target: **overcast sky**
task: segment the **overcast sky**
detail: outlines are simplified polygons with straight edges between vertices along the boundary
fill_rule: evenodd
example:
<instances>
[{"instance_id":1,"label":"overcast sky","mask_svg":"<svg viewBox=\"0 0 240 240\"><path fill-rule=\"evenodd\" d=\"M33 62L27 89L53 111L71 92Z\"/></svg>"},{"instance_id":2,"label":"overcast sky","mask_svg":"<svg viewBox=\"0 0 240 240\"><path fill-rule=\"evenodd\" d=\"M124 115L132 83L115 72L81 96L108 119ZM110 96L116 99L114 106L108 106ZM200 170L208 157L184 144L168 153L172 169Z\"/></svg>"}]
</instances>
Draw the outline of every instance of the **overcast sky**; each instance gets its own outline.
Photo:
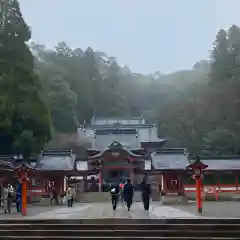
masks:
<instances>
[{"instance_id":1,"label":"overcast sky","mask_svg":"<svg viewBox=\"0 0 240 240\"><path fill-rule=\"evenodd\" d=\"M36 41L52 48L58 41L65 41L72 47L79 47L84 50L89 46L95 50L104 51L107 55L116 57L119 63L123 65L128 65L134 72L148 73L156 71L166 73L182 69L191 68L197 61L209 58L209 53L217 31L221 28L227 28L232 24L240 24L240 0L20 0L21 8L27 23L32 27L32 38Z\"/></svg>"}]
</instances>

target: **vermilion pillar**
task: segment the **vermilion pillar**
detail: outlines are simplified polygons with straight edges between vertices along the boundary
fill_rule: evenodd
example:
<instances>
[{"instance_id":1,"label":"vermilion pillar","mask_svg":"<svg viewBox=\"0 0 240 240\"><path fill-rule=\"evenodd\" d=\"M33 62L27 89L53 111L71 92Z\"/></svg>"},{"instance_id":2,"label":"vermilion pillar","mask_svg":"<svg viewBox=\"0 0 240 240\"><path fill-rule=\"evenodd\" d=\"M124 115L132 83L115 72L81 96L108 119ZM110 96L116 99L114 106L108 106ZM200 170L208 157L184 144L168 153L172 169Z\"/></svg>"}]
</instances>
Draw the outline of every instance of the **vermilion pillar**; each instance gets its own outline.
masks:
<instances>
[{"instance_id":1,"label":"vermilion pillar","mask_svg":"<svg viewBox=\"0 0 240 240\"><path fill-rule=\"evenodd\" d=\"M27 188L27 179L24 177L22 177L22 201L21 212L23 216L26 216L27 214L27 191L28 193Z\"/></svg>"},{"instance_id":2,"label":"vermilion pillar","mask_svg":"<svg viewBox=\"0 0 240 240\"><path fill-rule=\"evenodd\" d=\"M208 167L208 165L204 164L201 162L199 157L197 156L193 158L192 163L186 166L186 168L190 170L193 175L193 179L195 179L196 183L196 199L197 209L198 213L202 215L202 178L203 176L202 171Z\"/></svg>"},{"instance_id":3,"label":"vermilion pillar","mask_svg":"<svg viewBox=\"0 0 240 240\"><path fill-rule=\"evenodd\" d=\"M27 169L26 169L22 167L19 170L19 177L21 184L21 212L23 216L26 216L27 214L27 197L28 193L27 180L28 182L27 175Z\"/></svg>"},{"instance_id":4,"label":"vermilion pillar","mask_svg":"<svg viewBox=\"0 0 240 240\"><path fill-rule=\"evenodd\" d=\"M202 194L202 185L201 178L196 178L196 200L198 212L200 214L202 214L202 199L201 194L202 196L201 192Z\"/></svg>"}]
</instances>

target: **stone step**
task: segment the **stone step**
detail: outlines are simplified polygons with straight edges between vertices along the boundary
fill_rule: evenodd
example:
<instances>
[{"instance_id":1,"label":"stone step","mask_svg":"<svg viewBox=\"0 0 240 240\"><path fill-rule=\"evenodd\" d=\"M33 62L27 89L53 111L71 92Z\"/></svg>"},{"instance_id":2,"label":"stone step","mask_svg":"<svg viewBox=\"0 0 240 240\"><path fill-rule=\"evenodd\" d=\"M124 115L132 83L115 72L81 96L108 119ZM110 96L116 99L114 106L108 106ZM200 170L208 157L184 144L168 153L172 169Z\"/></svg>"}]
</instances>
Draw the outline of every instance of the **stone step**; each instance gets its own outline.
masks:
<instances>
[{"instance_id":1,"label":"stone step","mask_svg":"<svg viewBox=\"0 0 240 240\"><path fill-rule=\"evenodd\" d=\"M125 240L144 239L153 240L151 239L166 240L207 240L211 239L222 240L239 240L239 238L234 238L230 237L226 238L202 237L169 237L171 238L165 237L130 237L132 236L124 237L118 237L120 236L112 237L98 236L97 239L112 239ZM94 237L79 236L69 237L61 236L63 237L56 237L48 236L44 237L34 236L23 236L22 235L21 240L38 239L49 239L53 240L64 239L72 240L77 239L83 239L96 240L96 236ZM19 239L19 237L17 236L8 236L7 238L4 236L0 236L0 239L4 240L9 239Z\"/></svg>"},{"instance_id":2,"label":"stone step","mask_svg":"<svg viewBox=\"0 0 240 240\"><path fill-rule=\"evenodd\" d=\"M39 238L50 239L91 239L95 238L106 239L170 239L239 239L240 233L240 219L153 219L82 219L43 220L30 220L22 219L20 220L4 220L0 221L0 239L12 239L16 238L25 239L35 239Z\"/></svg>"},{"instance_id":3,"label":"stone step","mask_svg":"<svg viewBox=\"0 0 240 240\"><path fill-rule=\"evenodd\" d=\"M82 203L86 203L103 202L109 202L110 200L110 196L109 192L86 192L84 193L77 193L76 196L76 201Z\"/></svg>"},{"instance_id":4,"label":"stone step","mask_svg":"<svg viewBox=\"0 0 240 240\"><path fill-rule=\"evenodd\" d=\"M87 203L98 202L110 202L111 197L110 196L109 192L87 192L83 193L78 193L76 194L76 198L77 202L83 202ZM135 193L134 191L133 202L138 202L142 200L141 196L141 192L137 191ZM159 196L158 198L156 193L154 196L154 200L159 200Z\"/></svg>"},{"instance_id":5,"label":"stone step","mask_svg":"<svg viewBox=\"0 0 240 240\"><path fill-rule=\"evenodd\" d=\"M11 233L7 230L0 230L0 236L6 236L4 237L13 236L19 236L17 237L25 236L54 237L73 237L77 236L86 237L97 237L101 236L108 237L138 237L140 238L145 237L149 237L149 235L152 237L161 237L170 238L174 237L174 238L182 236L189 238L190 237L195 238L193 237L225 238L232 237L236 238L240 236L240 230L231 231L231 232L224 230L200 230L202 231L196 230L192 230L186 229L178 230L174 229L168 230L150 230L150 232L143 230L138 229L134 230L72 230L69 226L69 229L63 230L49 230L51 229L41 230L34 229L28 230L11 230Z\"/></svg>"},{"instance_id":6,"label":"stone step","mask_svg":"<svg viewBox=\"0 0 240 240\"><path fill-rule=\"evenodd\" d=\"M175 218L169 219L171 218L157 219L127 219L117 218L87 219L30 219L26 218L18 219L11 219L0 219L0 225L13 225L22 224L36 226L44 224L49 225L49 224L64 225L71 225L75 224L84 225L82 224L89 225L96 225L100 226L103 225L114 226L118 225L131 226L138 226L136 225L143 226L145 225L150 226L166 226L170 224L173 226L179 226L186 225L190 226L199 225L198 227L212 225L220 226L231 225L236 225L240 226L240 218L224 218L220 219L216 218Z\"/></svg>"},{"instance_id":7,"label":"stone step","mask_svg":"<svg viewBox=\"0 0 240 240\"><path fill-rule=\"evenodd\" d=\"M217 231L221 232L224 228L224 231L240 231L240 224L216 224L218 225L210 224L203 224L199 225L195 224L184 224L186 225L180 224L0 224L0 232L5 231L40 231L44 230L63 231L69 230L70 231L123 231L136 231L134 230L141 231L173 231L171 230L178 231L196 231Z\"/></svg>"}]
</instances>

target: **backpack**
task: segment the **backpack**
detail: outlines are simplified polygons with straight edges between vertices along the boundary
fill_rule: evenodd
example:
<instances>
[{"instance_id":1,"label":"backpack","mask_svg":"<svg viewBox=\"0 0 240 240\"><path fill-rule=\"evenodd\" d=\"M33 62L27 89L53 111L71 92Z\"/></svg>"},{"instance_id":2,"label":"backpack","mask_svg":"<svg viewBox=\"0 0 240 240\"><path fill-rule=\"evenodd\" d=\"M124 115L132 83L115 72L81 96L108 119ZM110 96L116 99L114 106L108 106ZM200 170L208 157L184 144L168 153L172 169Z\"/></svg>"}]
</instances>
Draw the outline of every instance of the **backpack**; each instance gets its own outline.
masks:
<instances>
[{"instance_id":1,"label":"backpack","mask_svg":"<svg viewBox=\"0 0 240 240\"><path fill-rule=\"evenodd\" d=\"M116 188L113 188L109 191L113 194L117 193L116 192Z\"/></svg>"}]
</instances>

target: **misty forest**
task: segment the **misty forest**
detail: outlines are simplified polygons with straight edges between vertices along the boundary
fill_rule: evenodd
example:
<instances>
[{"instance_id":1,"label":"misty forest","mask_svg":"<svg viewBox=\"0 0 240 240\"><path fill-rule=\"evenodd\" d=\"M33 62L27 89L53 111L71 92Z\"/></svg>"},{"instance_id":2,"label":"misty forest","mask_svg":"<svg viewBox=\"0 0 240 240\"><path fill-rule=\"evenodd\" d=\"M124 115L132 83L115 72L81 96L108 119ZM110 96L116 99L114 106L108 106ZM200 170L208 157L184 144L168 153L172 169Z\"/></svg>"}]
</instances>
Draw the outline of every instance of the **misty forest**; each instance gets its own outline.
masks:
<instances>
[{"instance_id":1,"label":"misty forest","mask_svg":"<svg viewBox=\"0 0 240 240\"><path fill-rule=\"evenodd\" d=\"M107 55L107 53L96 51L90 48L82 49L80 40L78 48L74 49L61 39L54 49L47 49L44 44L35 43L31 38L31 29L24 20L17 0L13 0L1 9L0 48L0 154L20 153L27 157L49 144L52 146L66 136L67 140L76 133L79 126L90 121L93 116L145 116L149 122L157 124L159 136L167 140L166 147L185 147L193 154L221 155L230 154L240 154L240 83L240 28L236 25L229 26L229 29L221 29L216 33L209 60L200 60L192 68L165 75L158 71L149 75L132 72L128 66L121 66L115 58Z\"/></svg>"}]
</instances>

